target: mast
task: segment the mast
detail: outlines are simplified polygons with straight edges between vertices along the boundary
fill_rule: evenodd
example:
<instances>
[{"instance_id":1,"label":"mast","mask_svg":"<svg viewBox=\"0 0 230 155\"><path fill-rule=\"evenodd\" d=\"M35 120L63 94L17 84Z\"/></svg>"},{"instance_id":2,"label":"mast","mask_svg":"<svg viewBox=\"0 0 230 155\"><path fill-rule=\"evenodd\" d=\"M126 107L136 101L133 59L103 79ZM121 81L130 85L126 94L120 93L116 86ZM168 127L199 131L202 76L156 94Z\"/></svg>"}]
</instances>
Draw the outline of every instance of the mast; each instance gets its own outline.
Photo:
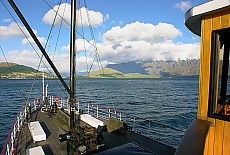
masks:
<instances>
[{"instance_id":1,"label":"mast","mask_svg":"<svg viewBox=\"0 0 230 155\"><path fill-rule=\"evenodd\" d=\"M76 85L75 80L76 70L75 72L76 60L75 43L76 31L75 33L76 19L76 0L72 0L71 3L71 26L70 43L70 128L73 129L74 129L75 119L75 89Z\"/></svg>"}]
</instances>

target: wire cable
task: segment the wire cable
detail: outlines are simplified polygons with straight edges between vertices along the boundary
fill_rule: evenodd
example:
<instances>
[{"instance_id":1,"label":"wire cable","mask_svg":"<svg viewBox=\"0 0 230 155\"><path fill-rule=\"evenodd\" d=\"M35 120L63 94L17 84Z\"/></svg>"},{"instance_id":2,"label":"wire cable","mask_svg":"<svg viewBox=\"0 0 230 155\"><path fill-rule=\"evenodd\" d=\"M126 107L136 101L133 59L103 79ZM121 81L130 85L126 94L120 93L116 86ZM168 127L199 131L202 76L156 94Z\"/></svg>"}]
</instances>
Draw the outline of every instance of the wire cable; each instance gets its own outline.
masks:
<instances>
[{"instance_id":1,"label":"wire cable","mask_svg":"<svg viewBox=\"0 0 230 155\"><path fill-rule=\"evenodd\" d=\"M8 62L3 50L0 44L0 48L5 60L10 71L12 74L12 70L9 64L9 62ZM19 92L19 94L22 96L20 97L24 97L20 89L17 88Z\"/></svg>"}]
</instances>

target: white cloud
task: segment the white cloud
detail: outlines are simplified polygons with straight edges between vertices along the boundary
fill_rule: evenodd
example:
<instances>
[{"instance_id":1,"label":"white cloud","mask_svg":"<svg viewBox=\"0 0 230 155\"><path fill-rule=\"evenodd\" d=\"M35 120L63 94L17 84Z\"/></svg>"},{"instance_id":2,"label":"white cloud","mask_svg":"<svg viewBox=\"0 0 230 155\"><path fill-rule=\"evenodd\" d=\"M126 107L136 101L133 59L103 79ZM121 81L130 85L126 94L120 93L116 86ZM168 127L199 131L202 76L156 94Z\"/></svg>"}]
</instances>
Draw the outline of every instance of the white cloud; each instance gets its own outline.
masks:
<instances>
[{"instance_id":1,"label":"white cloud","mask_svg":"<svg viewBox=\"0 0 230 155\"><path fill-rule=\"evenodd\" d=\"M176 8L178 8L182 11L184 11L190 8L191 8L191 4L190 1L183 1L178 3L177 3L173 6Z\"/></svg>"},{"instance_id":2,"label":"white cloud","mask_svg":"<svg viewBox=\"0 0 230 155\"><path fill-rule=\"evenodd\" d=\"M175 28L173 25L165 23L158 23L157 25L141 23L139 21L134 23L128 24L123 27L118 26L111 28L108 32L104 33L102 42L97 44L98 50L103 64L110 63L119 63L131 61L142 60L178 60L178 58L182 59L193 58L199 58L199 44L194 44L174 43L173 40L178 37L182 35L181 31Z\"/></svg>"},{"instance_id":3,"label":"white cloud","mask_svg":"<svg viewBox=\"0 0 230 155\"><path fill-rule=\"evenodd\" d=\"M101 62L103 66L109 63L119 63L131 61L142 60L174 60L192 58L199 58L199 44L193 44L175 43L174 39L182 35L181 31L174 27L173 25L165 23L159 23L156 25L136 22L134 23L128 24L123 27L117 26L112 28L103 34L102 35L102 42L98 43L97 42L97 46L100 57ZM78 54L86 48L87 54L87 59L84 54L80 54L77 58L77 71L87 71L86 59L89 66L94 62L95 63L93 69L97 69L98 66L94 60L95 54L93 51L92 45L86 41L82 39L77 39L76 44L78 45L77 48ZM36 68L39 61L39 59L35 52L26 50L22 51L13 51L8 53L7 57L10 61L30 66ZM69 72L69 45L61 47L61 50L67 53L57 53L55 56L54 63L57 67L60 72ZM15 61L15 56L17 58Z\"/></svg>"},{"instance_id":4,"label":"white cloud","mask_svg":"<svg viewBox=\"0 0 230 155\"><path fill-rule=\"evenodd\" d=\"M22 51L12 51L8 52L6 56L8 61L9 62L13 62L23 65L29 66L35 68L37 68L39 61L39 59L36 53L34 52L36 51L24 50Z\"/></svg>"},{"instance_id":5,"label":"white cloud","mask_svg":"<svg viewBox=\"0 0 230 155\"><path fill-rule=\"evenodd\" d=\"M77 46L76 45L76 50L79 52L86 50L88 51L92 51L92 47L90 43L83 39L77 39L75 42L75 43ZM67 45L62 47L61 50L64 52L69 52L70 50L70 44Z\"/></svg>"},{"instance_id":6,"label":"white cloud","mask_svg":"<svg viewBox=\"0 0 230 155\"><path fill-rule=\"evenodd\" d=\"M11 19L3 19L2 22L7 23L11 22Z\"/></svg>"},{"instance_id":7,"label":"white cloud","mask_svg":"<svg viewBox=\"0 0 230 155\"><path fill-rule=\"evenodd\" d=\"M152 43L145 41L142 40L138 41L125 41L118 44L113 44L110 42L99 44L98 47L100 54L101 60L110 61L108 62L118 63L131 61L142 60L177 60L178 58L182 59L191 58L199 58L199 44L184 44L182 43L176 44L171 41L167 41L159 43Z\"/></svg>"},{"instance_id":8,"label":"white cloud","mask_svg":"<svg viewBox=\"0 0 230 155\"><path fill-rule=\"evenodd\" d=\"M20 25L18 27L17 23L13 22L7 26L0 26L0 39L14 38L17 37L21 39L22 39L22 44L24 44L28 43L28 39L31 43L35 43L34 42L32 38L28 32L25 27ZM33 30L34 34L36 35L38 39L41 43L43 43L47 40L43 37L41 37L37 36L37 32L36 30ZM26 38L25 36L26 34Z\"/></svg>"},{"instance_id":9,"label":"white cloud","mask_svg":"<svg viewBox=\"0 0 230 155\"><path fill-rule=\"evenodd\" d=\"M109 14L106 14L105 18L104 19L105 22L108 18L109 20Z\"/></svg>"},{"instance_id":10,"label":"white cloud","mask_svg":"<svg viewBox=\"0 0 230 155\"><path fill-rule=\"evenodd\" d=\"M6 56L8 61L9 62L13 62L22 65L24 65L32 67L37 70L40 59L38 55L37 55L35 51L27 50L23 50L21 51L12 51L8 52ZM67 72L69 68L69 55L67 54L59 54L55 55L55 58L53 62L56 66L60 72ZM45 62L47 67L50 68L50 67L46 61L44 57L43 58L43 62ZM0 61L5 61L3 57L0 57ZM41 68L44 68L44 64L41 64ZM38 54L41 56L41 53ZM52 57L50 54L50 58Z\"/></svg>"},{"instance_id":11,"label":"white cloud","mask_svg":"<svg viewBox=\"0 0 230 155\"><path fill-rule=\"evenodd\" d=\"M10 25L6 26L0 26L0 39L2 39L14 37L24 37L23 33L22 33L20 29L21 27L22 31L26 33L27 32L25 28L22 26L21 25L19 29L18 25L14 22L13 21Z\"/></svg>"},{"instance_id":12,"label":"white cloud","mask_svg":"<svg viewBox=\"0 0 230 155\"><path fill-rule=\"evenodd\" d=\"M103 40L106 41L116 42L129 41L144 40L152 42L161 42L169 39L173 39L177 37L177 36L181 36L183 34L179 31L181 30L176 29L173 25L165 23L158 23L158 25L148 24L137 22L129 24L128 24L123 27L118 26L114 27L110 30L106 32L103 36Z\"/></svg>"},{"instance_id":13,"label":"white cloud","mask_svg":"<svg viewBox=\"0 0 230 155\"><path fill-rule=\"evenodd\" d=\"M57 5L52 8L54 9L51 9L45 14L43 18L43 22L48 24L52 25L53 21L57 11L58 10L58 14L54 24L55 26L60 25L62 18L59 16L63 16L64 19L69 23L70 23L71 13L70 13L71 8L70 4L66 3L64 3L60 5L60 7ZM90 21L92 26L101 25L103 22L103 16L101 12L96 12L92 10L88 10L89 18L90 16ZM83 7L76 13L79 18L78 17L77 22L79 25L88 26L88 22L87 13L86 13L87 11L85 7ZM108 17L108 15L105 16ZM59 10L57 9L59 8Z\"/></svg>"},{"instance_id":14,"label":"white cloud","mask_svg":"<svg viewBox=\"0 0 230 155\"><path fill-rule=\"evenodd\" d=\"M26 39L26 38L22 40L22 44L25 44L30 42L31 43L35 43L32 37L28 37L28 39ZM45 43L46 41L47 40L43 37L37 37L40 42L41 43Z\"/></svg>"}]
</instances>

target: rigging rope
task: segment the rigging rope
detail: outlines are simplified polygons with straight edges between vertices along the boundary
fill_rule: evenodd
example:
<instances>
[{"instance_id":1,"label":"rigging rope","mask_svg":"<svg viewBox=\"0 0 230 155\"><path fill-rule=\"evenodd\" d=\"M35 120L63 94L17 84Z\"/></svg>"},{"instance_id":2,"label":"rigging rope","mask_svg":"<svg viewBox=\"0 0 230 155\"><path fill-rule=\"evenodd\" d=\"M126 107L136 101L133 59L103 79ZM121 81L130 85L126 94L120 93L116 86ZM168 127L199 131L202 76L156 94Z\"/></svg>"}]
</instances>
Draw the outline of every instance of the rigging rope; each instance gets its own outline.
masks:
<instances>
[{"instance_id":1,"label":"rigging rope","mask_svg":"<svg viewBox=\"0 0 230 155\"><path fill-rule=\"evenodd\" d=\"M71 26L69 22L67 22L61 15L60 16L56 10L54 10L54 8L45 0L43 0L45 4L49 6L55 13L57 13L58 16L69 26ZM94 46L91 42L80 33L76 30L76 33L84 39L91 45Z\"/></svg>"},{"instance_id":2,"label":"rigging rope","mask_svg":"<svg viewBox=\"0 0 230 155\"><path fill-rule=\"evenodd\" d=\"M98 50L97 48L95 39L92 26L89 14L88 8L86 2L86 0L84 0L84 5L86 9L86 12L89 25L90 29L90 31L92 38L92 42L93 40L92 46L94 47L95 53L95 58L97 59L99 70L103 72L101 73L104 74L104 72L101 62ZM92 68L92 64L90 68L91 70ZM91 71L90 69L89 72Z\"/></svg>"},{"instance_id":3,"label":"rigging rope","mask_svg":"<svg viewBox=\"0 0 230 155\"><path fill-rule=\"evenodd\" d=\"M89 66L88 68L88 62L87 55L86 46L85 39L83 39L83 44L84 50L86 61L86 66L87 70L86 68L87 72L88 77L89 75L89 68L88 70ZM78 12L80 14L81 24L82 28L81 26L82 30L82 34L83 38L85 38L83 24L82 16L80 8ZM79 7L80 5L80 0L79 2Z\"/></svg>"},{"instance_id":4,"label":"rigging rope","mask_svg":"<svg viewBox=\"0 0 230 155\"><path fill-rule=\"evenodd\" d=\"M10 15L13 19L16 24L27 40L28 42L36 53L37 55L43 63L44 64L46 68L48 68L43 60L41 58L43 57L40 57L40 56L31 42L28 37L22 29L22 28L16 20L12 14L6 6L4 2L1 0L2 3L5 8ZM34 84L34 83L33 81L31 88L30 89L30 93L29 94L26 102L28 102L30 98L31 91ZM38 69L37 72L38 74Z\"/></svg>"},{"instance_id":5,"label":"rigging rope","mask_svg":"<svg viewBox=\"0 0 230 155\"><path fill-rule=\"evenodd\" d=\"M51 27L48 35L47 40L45 44L45 50L47 47L48 43L51 36L51 35L54 25L57 15L56 13ZM28 100L29 100L31 94L34 86L35 80L36 82L36 77L34 77L32 85L29 93ZM37 69L39 71L43 57L43 55L42 55L39 62ZM60 1L59 6L57 10L57 12L58 12L61 2L61 0ZM46 69L51 73L51 70L50 72L49 68ZM44 89L43 87L42 89Z\"/></svg>"},{"instance_id":6,"label":"rigging rope","mask_svg":"<svg viewBox=\"0 0 230 155\"><path fill-rule=\"evenodd\" d=\"M31 42L28 37L22 29L22 28L16 20L12 14L6 6L4 2L1 0L2 3L5 8L10 15L13 19L16 24L27 40L28 42L31 46L39 58L40 60L37 72L38 74L40 66L41 62L42 62L45 67L45 69L46 67L48 71L51 76L52 74L50 70L42 59L43 55L41 56L40 56L35 48ZM29 94L26 102L28 102L30 98L30 96L32 92L35 81L35 77L32 83L32 86L31 86ZM46 45L47 47L47 42Z\"/></svg>"},{"instance_id":7,"label":"rigging rope","mask_svg":"<svg viewBox=\"0 0 230 155\"><path fill-rule=\"evenodd\" d=\"M91 24L91 23L87 7L86 2L85 0L84 0L84 4L87 12L87 16L90 28L91 35L93 39L93 43L92 43L80 33L76 30L76 33L80 36L81 36L83 40L87 41L89 44L93 46L96 53L93 61L88 72L90 72L93 66L93 64L96 58L99 61L97 62L101 62L100 57L98 53L98 51L95 40L92 27ZM46 4L62 19L69 27L70 25L70 23L69 23L55 10L54 9L46 0L43 0L45 4ZM102 64L100 63L98 63L99 70L103 72L101 73L104 74L103 67L102 69Z\"/></svg>"},{"instance_id":8,"label":"rigging rope","mask_svg":"<svg viewBox=\"0 0 230 155\"><path fill-rule=\"evenodd\" d=\"M53 56L52 62L53 60L54 62L54 60L56 53L58 43L60 35L63 22L63 18L65 13L67 0L64 2L66 2L64 8L62 16L61 21L58 32L57 39L55 45ZM63 91L63 86L62 88L59 84L59 88ZM68 96L68 93L65 91L64 91L66 96ZM57 10L55 17L56 17L58 12ZM61 3L60 1L59 8L61 4Z\"/></svg>"},{"instance_id":9,"label":"rigging rope","mask_svg":"<svg viewBox=\"0 0 230 155\"><path fill-rule=\"evenodd\" d=\"M55 46L54 50L53 59L54 62L54 58L56 53L55 54L56 51L59 39L62 26L63 22L63 19L64 18L62 18L58 32L58 34ZM64 17L64 15L65 13L67 0L66 1L63 12L62 17ZM58 11L57 10L57 12L58 12Z\"/></svg>"},{"instance_id":10,"label":"rigging rope","mask_svg":"<svg viewBox=\"0 0 230 155\"><path fill-rule=\"evenodd\" d=\"M90 44L93 46L95 52L95 56L88 72L89 74L93 66L94 61L97 60L98 67L101 75L104 75L104 71L101 61L100 57L96 43L94 35L92 26L89 14L88 8L86 2L86 0L84 0L84 5L86 9L86 12L89 26L91 35L92 37L92 42L94 43ZM108 105L108 94L103 91L106 101L107 107ZM106 83L108 86L108 82L106 79ZM113 102L112 105L114 108Z\"/></svg>"},{"instance_id":11,"label":"rigging rope","mask_svg":"<svg viewBox=\"0 0 230 155\"><path fill-rule=\"evenodd\" d=\"M89 73L91 70L94 62L97 61L98 63L98 67L101 73L101 71L102 71L104 75L104 73L100 59L100 58L97 47L96 48L96 43L92 27L90 19L89 14L86 3L86 1L84 0L84 4L85 6L90 29L90 32L93 39L93 42L91 42L85 38L84 32L82 27L82 29L83 35L76 31L83 39L84 43L85 55L87 60L87 56L85 42L86 41L91 45L92 45L95 51L95 56L92 64L89 69L88 67L88 62L87 65L87 72ZM52 32L52 30L54 26L55 21L58 15L62 20L60 21L67 23L67 25L71 25L63 18L64 14L64 12L62 16L60 16L58 12L61 2L61 0L60 0L59 4L58 9L57 11L52 8L48 3L46 0L42 0L56 13L55 16L52 26L49 33L47 41L45 45L45 49L46 48ZM37 54L40 59L40 61L38 67L38 71L42 62L49 72L51 75L51 72L44 62L43 59L43 54L41 57L35 49L31 42L29 40L25 33L23 31L21 27L16 21L15 19L5 5L4 5L5 7L12 17L30 44L31 46ZM57 41L55 47L55 49L56 49L57 48L57 44L59 37L61 27L60 25ZM35 79L34 77L34 79L28 99L29 101L30 95L31 93L34 85ZM57 50L54 51L54 55L55 55L55 51ZM4 4L2 1L2 0L0 1ZM82 23L82 18L81 21ZM81 14L80 16L82 16ZM54 57L53 58L54 60Z\"/></svg>"},{"instance_id":12,"label":"rigging rope","mask_svg":"<svg viewBox=\"0 0 230 155\"><path fill-rule=\"evenodd\" d=\"M3 50L0 44L0 48L1 50L5 60L10 71L11 72L12 72L11 68L8 62ZM20 89L17 88L19 92L19 93L23 98L23 95Z\"/></svg>"},{"instance_id":13,"label":"rigging rope","mask_svg":"<svg viewBox=\"0 0 230 155\"><path fill-rule=\"evenodd\" d=\"M6 6L4 2L1 0L1 1L5 8L13 19L16 24L27 40L28 42L36 53L39 58L41 59L41 56L40 56L35 48L25 33L22 29L22 28L18 23L14 17ZM42 61L46 68L48 68L45 64L45 63L46 62Z\"/></svg>"}]
</instances>

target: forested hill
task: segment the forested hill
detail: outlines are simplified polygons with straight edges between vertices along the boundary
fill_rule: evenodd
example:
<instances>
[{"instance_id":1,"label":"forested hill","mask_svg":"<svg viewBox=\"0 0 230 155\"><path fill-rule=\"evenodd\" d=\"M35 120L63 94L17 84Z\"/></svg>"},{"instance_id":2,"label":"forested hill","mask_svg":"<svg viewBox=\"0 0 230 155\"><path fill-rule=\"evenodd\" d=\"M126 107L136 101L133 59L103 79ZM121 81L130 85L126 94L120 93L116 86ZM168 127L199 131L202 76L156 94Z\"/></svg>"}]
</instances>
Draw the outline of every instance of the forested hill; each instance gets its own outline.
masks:
<instances>
[{"instance_id":1,"label":"forested hill","mask_svg":"<svg viewBox=\"0 0 230 155\"><path fill-rule=\"evenodd\" d=\"M186 59L188 60L168 61L134 61L126 63L114 64L110 64L106 66L106 68L110 68L121 72L125 74L135 73L139 73L145 75L149 75L155 77L162 77L181 76L190 76L199 75L199 68L200 60L192 59Z\"/></svg>"},{"instance_id":2,"label":"forested hill","mask_svg":"<svg viewBox=\"0 0 230 155\"><path fill-rule=\"evenodd\" d=\"M0 78L27 78L42 77L42 72L38 71L31 67L26 66L17 64L15 63L8 63L8 64L5 62L1 62L0 65ZM55 76L51 75L45 74L45 77L53 78Z\"/></svg>"},{"instance_id":3,"label":"forested hill","mask_svg":"<svg viewBox=\"0 0 230 155\"><path fill-rule=\"evenodd\" d=\"M14 63L8 63L8 64L5 62L1 62L0 65L0 73L2 74L6 74L14 72L21 72L25 73L32 72L36 73L38 71L34 69L33 68L22 65L21 65Z\"/></svg>"}]
</instances>

